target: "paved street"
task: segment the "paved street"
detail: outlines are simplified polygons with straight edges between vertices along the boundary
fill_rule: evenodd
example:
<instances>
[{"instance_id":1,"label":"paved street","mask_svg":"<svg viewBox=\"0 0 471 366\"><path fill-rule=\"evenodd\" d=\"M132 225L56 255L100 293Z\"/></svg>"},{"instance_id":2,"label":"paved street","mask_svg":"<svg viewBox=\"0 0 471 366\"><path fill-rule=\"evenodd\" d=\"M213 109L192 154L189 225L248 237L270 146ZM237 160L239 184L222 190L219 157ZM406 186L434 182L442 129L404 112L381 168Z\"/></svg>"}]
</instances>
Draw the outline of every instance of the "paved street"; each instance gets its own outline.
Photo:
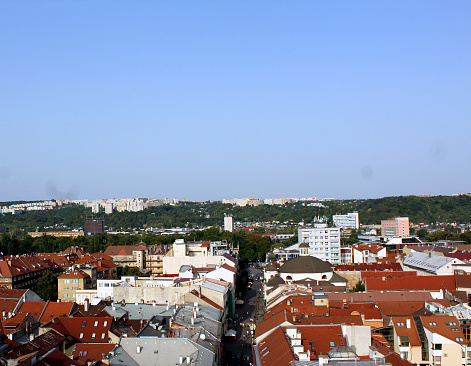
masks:
<instances>
[{"instance_id":1,"label":"paved street","mask_svg":"<svg viewBox=\"0 0 471 366\"><path fill-rule=\"evenodd\" d=\"M244 306L236 306L236 325L237 337L234 342L225 344L225 351L229 351L232 353L233 357L232 361L226 363L233 365L249 365L253 363L252 358L252 339L249 324L253 324L252 319L256 322L263 319L263 298L261 290L261 280L256 280L257 277L261 278L262 274L261 270L248 266L247 271L254 276L254 281L251 289L246 290L242 298L244 301Z\"/></svg>"}]
</instances>

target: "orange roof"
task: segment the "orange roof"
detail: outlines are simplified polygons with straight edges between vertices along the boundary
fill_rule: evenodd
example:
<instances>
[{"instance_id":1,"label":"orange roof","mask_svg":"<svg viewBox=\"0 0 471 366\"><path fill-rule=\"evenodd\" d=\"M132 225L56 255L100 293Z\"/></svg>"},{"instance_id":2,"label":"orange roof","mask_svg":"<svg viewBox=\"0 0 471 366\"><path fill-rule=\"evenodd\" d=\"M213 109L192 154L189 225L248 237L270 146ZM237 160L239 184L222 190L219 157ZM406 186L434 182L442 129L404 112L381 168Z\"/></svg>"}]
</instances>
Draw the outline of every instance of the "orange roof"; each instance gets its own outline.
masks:
<instances>
[{"instance_id":1,"label":"orange roof","mask_svg":"<svg viewBox=\"0 0 471 366\"><path fill-rule=\"evenodd\" d=\"M280 312L275 314L259 323L256 328L255 337L258 337L262 335L280 325L286 322L292 324L294 323L293 316L295 315L285 309Z\"/></svg>"},{"instance_id":2,"label":"orange roof","mask_svg":"<svg viewBox=\"0 0 471 366\"><path fill-rule=\"evenodd\" d=\"M143 243L144 245L139 244L131 245L115 246L111 246L107 247L104 253L105 254L109 256L126 255L132 255L133 251L146 251L147 249L145 243Z\"/></svg>"},{"instance_id":3,"label":"orange roof","mask_svg":"<svg viewBox=\"0 0 471 366\"><path fill-rule=\"evenodd\" d=\"M381 311L377 308L354 309L348 308L344 308L346 309L330 309L330 316L337 315L358 315L363 314L366 321L367 320L382 320L382 318Z\"/></svg>"},{"instance_id":4,"label":"orange roof","mask_svg":"<svg viewBox=\"0 0 471 366\"><path fill-rule=\"evenodd\" d=\"M432 332L440 335L444 337L462 345L467 345L467 342L462 330L459 322L455 316L443 315L435 315L431 316L420 316L424 328L425 328Z\"/></svg>"},{"instance_id":5,"label":"orange roof","mask_svg":"<svg viewBox=\"0 0 471 366\"><path fill-rule=\"evenodd\" d=\"M18 305L18 300L14 299L0 299L0 317L2 316L2 312L4 311L7 313L10 311L14 311Z\"/></svg>"},{"instance_id":6,"label":"orange roof","mask_svg":"<svg viewBox=\"0 0 471 366\"><path fill-rule=\"evenodd\" d=\"M362 271L361 273L361 277L362 279L369 278L397 278L412 277L416 277L418 272L414 271Z\"/></svg>"},{"instance_id":7,"label":"orange roof","mask_svg":"<svg viewBox=\"0 0 471 366\"><path fill-rule=\"evenodd\" d=\"M72 354L73 358L85 364L92 361L101 361L104 353L106 355L113 350L116 345L114 344L103 344L78 343L74 347Z\"/></svg>"},{"instance_id":8,"label":"orange roof","mask_svg":"<svg viewBox=\"0 0 471 366\"><path fill-rule=\"evenodd\" d=\"M0 299L20 299L28 291L25 289L12 289L0 288Z\"/></svg>"},{"instance_id":9,"label":"orange roof","mask_svg":"<svg viewBox=\"0 0 471 366\"><path fill-rule=\"evenodd\" d=\"M17 331L26 318L27 314L23 313L18 313L16 314L10 318L4 319L2 321L2 325L4 332L4 334L8 334Z\"/></svg>"},{"instance_id":10,"label":"orange roof","mask_svg":"<svg viewBox=\"0 0 471 366\"><path fill-rule=\"evenodd\" d=\"M301 333L301 341L305 351L310 350L310 360L317 360L319 355L324 355L335 347L342 344L347 346L347 340L343 337L343 333L340 325L328 325L322 326L307 326L297 327L297 331Z\"/></svg>"},{"instance_id":11,"label":"orange roof","mask_svg":"<svg viewBox=\"0 0 471 366\"><path fill-rule=\"evenodd\" d=\"M448 276L445 275L441 276L419 276L404 278L365 278L365 286L367 291L378 291L385 290L390 291L413 290L422 290L429 291L445 289L450 290L456 290L455 280L454 276Z\"/></svg>"},{"instance_id":12,"label":"orange roof","mask_svg":"<svg viewBox=\"0 0 471 366\"><path fill-rule=\"evenodd\" d=\"M66 271L57 278L63 279L61 278L85 278L90 276L85 272L77 268L72 269Z\"/></svg>"},{"instance_id":13,"label":"orange roof","mask_svg":"<svg viewBox=\"0 0 471 366\"><path fill-rule=\"evenodd\" d=\"M400 337L408 337L411 346L421 346L421 340L415 323L413 317L392 317L393 325L397 335Z\"/></svg>"},{"instance_id":14,"label":"orange roof","mask_svg":"<svg viewBox=\"0 0 471 366\"><path fill-rule=\"evenodd\" d=\"M18 311L20 313L30 313L30 314L35 320L39 322L39 319L42 313L45 308L47 303L45 302L41 302L27 301L23 303Z\"/></svg>"},{"instance_id":15,"label":"orange roof","mask_svg":"<svg viewBox=\"0 0 471 366\"><path fill-rule=\"evenodd\" d=\"M420 302L378 302L378 306L382 314L390 317L395 316L408 316L412 314L425 307L425 302L424 301Z\"/></svg>"},{"instance_id":16,"label":"orange roof","mask_svg":"<svg viewBox=\"0 0 471 366\"><path fill-rule=\"evenodd\" d=\"M72 336L76 342L85 343L108 343L108 334L113 318L111 317L59 317L53 319L47 326L56 330L62 332L64 328L67 330L68 334L63 334Z\"/></svg>"},{"instance_id":17,"label":"orange roof","mask_svg":"<svg viewBox=\"0 0 471 366\"><path fill-rule=\"evenodd\" d=\"M376 254L378 253L385 248L385 247L379 244L370 244L361 243L350 246L357 251L363 251L367 250L371 253L375 253Z\"/></svg>"},{"instance_id":18,"label":"orange roof","mask_svg":"<svg viewBox=\"0 0 471 366\"><path fill-rule=\"evenodd\" d=\"M97 259L106 259L110 261L114 260L113 259L112 257L106 254L99 252L95 252L97 253L93 253L90 255Z\"/></svg>"},{"instance_id":19,"label":"orange roof","mask_svg":"<svg viewBox=\"0 0 471 366\"><path fill-rule=\"evenodd\" d=\"M290 366L291 362L295 360L295 357L286 336L285 331L281 327L277 327L273 332L262 341L258 345L258 346L254 351L259 353L261 362L264 366L268 366L272 365L277 366Z\"/></svg>"},{"instance_id":20,"label":"orange roof","mask_svg":"<svg viewBox=\"0 0 471 366\"><path fill-rule=\"evenodd\" d=\"M46 323L54 318L62 316L70 316L75 303L62 302L49 302L46 307L40 319L40 323Z\"/></svg>"}]
</instances>

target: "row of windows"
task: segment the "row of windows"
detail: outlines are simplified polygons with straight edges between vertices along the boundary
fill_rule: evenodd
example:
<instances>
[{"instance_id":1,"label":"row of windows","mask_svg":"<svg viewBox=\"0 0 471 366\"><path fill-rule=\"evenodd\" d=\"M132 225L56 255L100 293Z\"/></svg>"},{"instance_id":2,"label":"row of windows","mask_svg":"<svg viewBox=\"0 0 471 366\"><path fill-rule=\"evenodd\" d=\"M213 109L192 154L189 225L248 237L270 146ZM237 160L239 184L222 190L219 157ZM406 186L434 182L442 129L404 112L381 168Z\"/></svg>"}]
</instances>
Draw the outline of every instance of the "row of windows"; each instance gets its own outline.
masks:
<instances>
[{"instance_id":1,"label":"row of windows","mask_svg":"<svg viewBox=\"0 0 471 366\"><path fill-rule=\"evenodd\" d=\"M106 333L101 333L101 339L105 339L106 337ZM96 339L96 333L92 333L91 337L92 339ZM83 339L84 335L84 333L80 333L79 338L82 339ZM80 354L79 355L80 357Z\"/></svg>"},{"instance_id":2,"label":"row of windows","mask_svg":"<svg viewBox=\"0 0 471 366\"><path fill-rule=\"evenodd\" d=\"M99 325L99 321L94 321L94 327L97 327ZM87 323L87 321L83 321L82 323L82 327L86 327ZM103 326L106 327L108 323L108 321L106 320L103 322Z\"/></svg>"}]
</instances>

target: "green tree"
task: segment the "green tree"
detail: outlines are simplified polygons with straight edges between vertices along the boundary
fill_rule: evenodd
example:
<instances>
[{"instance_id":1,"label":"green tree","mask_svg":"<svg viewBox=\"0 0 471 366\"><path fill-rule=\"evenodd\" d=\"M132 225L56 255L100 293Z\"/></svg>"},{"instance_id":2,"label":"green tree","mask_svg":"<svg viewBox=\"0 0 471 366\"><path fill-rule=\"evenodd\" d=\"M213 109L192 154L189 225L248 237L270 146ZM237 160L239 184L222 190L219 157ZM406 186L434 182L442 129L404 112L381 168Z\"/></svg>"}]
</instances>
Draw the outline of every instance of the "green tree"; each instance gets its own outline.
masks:
<instances>
[{"instance_id":1,"label":"green tree","mask_svg":"<svg viewBox=\"0 0 471 366\"><path fill-rule=\"evenodd\" d=\"M58 283L57 276L52 273L51 271L47 271L44 275L41 276L37 284L37 288L36 292L42 299L47 300L56 301L58 297Z\"/></svg>"},{"instance_id":2,"label":"green tree","mask_svg":"<svg viewBox=\"0 0 471 366\"><path fill-rule=\"evenodd\" d=\"M365 285L360 281L358 281L356 285L355 285L351 291L354 292L361 292L365 291Z\"/></svg>"}]
</instances>

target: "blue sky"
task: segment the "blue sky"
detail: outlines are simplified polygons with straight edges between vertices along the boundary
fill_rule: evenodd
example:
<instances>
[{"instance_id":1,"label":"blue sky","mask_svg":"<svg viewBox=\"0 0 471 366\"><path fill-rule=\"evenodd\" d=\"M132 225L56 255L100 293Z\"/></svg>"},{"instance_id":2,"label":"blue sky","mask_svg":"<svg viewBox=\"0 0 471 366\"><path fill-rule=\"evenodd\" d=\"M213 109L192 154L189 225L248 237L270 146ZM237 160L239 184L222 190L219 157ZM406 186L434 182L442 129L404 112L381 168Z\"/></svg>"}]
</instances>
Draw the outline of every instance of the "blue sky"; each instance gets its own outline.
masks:
<instances>
[{"instance_id":1,"label":"blue sky","mask_svg":"<svg viewBox=\"0 0 471 366\"><path fill-rule=\"evenodd\" d=\"M471 191L471 1L222 1L0 1L0 201L60 198L176 197L192 200L214 200L237 197L300 197L370 198L397 195L466 193Z\"/></svg>"}]
</instances>

